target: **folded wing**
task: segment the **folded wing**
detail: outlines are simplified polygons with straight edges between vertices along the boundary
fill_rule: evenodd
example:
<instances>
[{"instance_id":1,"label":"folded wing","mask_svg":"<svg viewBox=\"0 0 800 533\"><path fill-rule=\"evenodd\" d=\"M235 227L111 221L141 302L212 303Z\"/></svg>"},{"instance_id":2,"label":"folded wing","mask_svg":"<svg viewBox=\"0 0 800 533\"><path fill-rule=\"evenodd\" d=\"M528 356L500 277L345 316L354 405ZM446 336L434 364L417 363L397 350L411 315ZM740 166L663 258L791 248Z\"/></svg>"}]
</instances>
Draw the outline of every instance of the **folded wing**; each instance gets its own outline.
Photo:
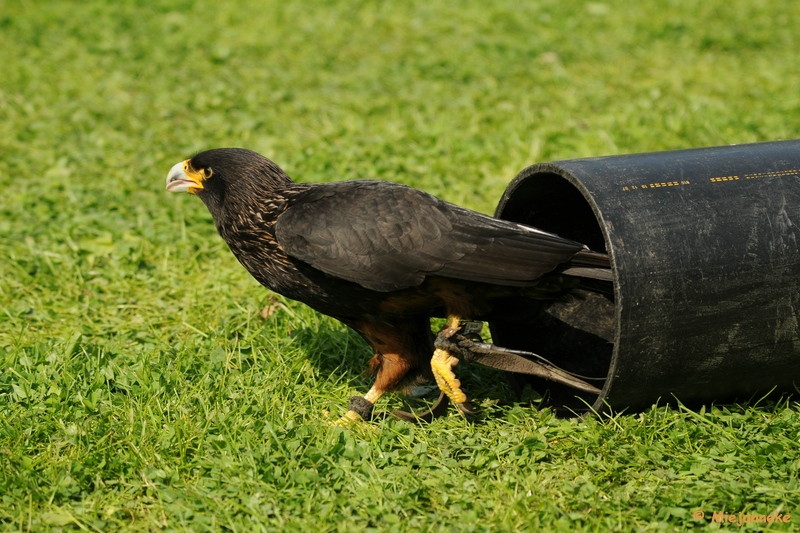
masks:
<instances>
[{"instance_id":1,"label":"folded wing","mask_svg":"<svg viewBox=\"0 0 800 533\"><path fill-rule=\"evenodd\" d=\"M376 181L349 181L314 186L297 197L290 207L279 217L276 226L276 236L281 247L289 254L332 276L353 282L373 290L385 292L419 285L429 275L433 275L508 286L533 286L539 277L575 259L576 274L604 278L602 272L608 270L607 255L588 251L582 244L537 229L493 218L450 204L419 190L392 183Z\"/></svg>"}]
</instances>

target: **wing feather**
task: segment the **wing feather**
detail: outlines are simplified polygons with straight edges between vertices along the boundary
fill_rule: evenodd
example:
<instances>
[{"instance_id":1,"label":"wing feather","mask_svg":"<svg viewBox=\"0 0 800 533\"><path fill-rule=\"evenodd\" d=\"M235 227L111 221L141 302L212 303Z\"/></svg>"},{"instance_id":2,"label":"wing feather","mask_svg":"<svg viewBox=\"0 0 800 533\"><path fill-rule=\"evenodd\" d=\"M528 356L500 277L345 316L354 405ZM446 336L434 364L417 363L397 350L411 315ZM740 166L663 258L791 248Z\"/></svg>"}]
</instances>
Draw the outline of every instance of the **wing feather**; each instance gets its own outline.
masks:
<instances>
[{"instance_id":1,"label":"wing feather","mask_svg":"<svg viewBox=\"0 0 800 533\"><path fill-rule=\"evenodd\" d=\"M571 240L515 223L492 218L445 202L419 190L387 182L360 180L316 185L296 198L276 222L276 237L282 248L289 254L332 276L351 281L376 291L390 291L418 285L430 274L467 280L514 286L535 284L537 278L568 261L586 247Z\"/></svg>"}]
</instances>

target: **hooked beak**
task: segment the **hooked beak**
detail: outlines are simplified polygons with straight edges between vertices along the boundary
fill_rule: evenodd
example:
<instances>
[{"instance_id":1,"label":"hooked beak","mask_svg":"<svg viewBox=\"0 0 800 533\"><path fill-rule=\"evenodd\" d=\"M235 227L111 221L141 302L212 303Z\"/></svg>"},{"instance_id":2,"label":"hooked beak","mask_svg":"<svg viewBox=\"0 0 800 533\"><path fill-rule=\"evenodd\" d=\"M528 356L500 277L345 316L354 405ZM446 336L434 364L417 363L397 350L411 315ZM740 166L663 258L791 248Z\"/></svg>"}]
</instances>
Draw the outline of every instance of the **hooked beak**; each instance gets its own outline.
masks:
<instances>
[{"instance_id":1,"label":"hooked beak","mask_svg":"<svg viewBox=\"0 0 800 533\"><path fill-rule=\"evenodd\" d=\"M194 170L190 164L190 160L186 160L176 164L170 170L166 179L166 190L170 192L186 192L191 194L195 194L204 188L202 184L203 174Z\"/></svg>"}]
</instances>

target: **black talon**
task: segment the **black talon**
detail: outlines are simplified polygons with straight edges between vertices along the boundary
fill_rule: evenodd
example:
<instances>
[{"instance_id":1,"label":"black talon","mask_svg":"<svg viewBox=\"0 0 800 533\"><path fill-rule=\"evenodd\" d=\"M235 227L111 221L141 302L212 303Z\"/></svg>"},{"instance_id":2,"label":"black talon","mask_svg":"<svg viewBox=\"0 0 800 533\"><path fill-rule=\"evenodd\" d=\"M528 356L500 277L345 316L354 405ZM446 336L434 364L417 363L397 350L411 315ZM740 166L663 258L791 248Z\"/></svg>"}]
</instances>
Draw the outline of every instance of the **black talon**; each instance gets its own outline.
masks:
<instances>
[{"instance_id":1,"label":"black talon","mask_svg":"<svg viewBox=\"0 0 800 533\"><path fill-rule=\"evenodd\" d=\"M456 404L456 406L460 414L466 419L470 421L474 418L477 414L472 405L469 401Z\"/></svg>"},{"instance_id":2,"label":"black talon","mask_svg":"<svg viewBox=\"0 0 800 533\"><path fill-rule=\"evenodd\" d=\"M445 415L448 407L449 399L442 391L439 397L435 403L427 410L420 413L416 413L397 410L391 411L391 415L397 419L412 423L426 422L430 422L435 418Z\"/></svg>"}]
</instances>

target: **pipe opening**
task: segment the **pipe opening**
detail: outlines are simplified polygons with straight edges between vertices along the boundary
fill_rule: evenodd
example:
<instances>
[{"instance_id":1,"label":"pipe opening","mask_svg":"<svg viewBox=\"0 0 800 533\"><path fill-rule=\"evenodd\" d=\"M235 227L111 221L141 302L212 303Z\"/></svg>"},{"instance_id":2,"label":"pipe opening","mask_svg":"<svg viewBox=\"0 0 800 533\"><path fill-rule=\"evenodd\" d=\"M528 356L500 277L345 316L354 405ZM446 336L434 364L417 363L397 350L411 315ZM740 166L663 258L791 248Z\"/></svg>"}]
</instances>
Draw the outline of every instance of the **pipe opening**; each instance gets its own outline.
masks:
<instances>
[{"instance_id":1,"label":"pipe opening","mask_svg":"<svg viewBox=\"0 0 800 533\"><path fill-rule=\"evenodd\" d=\"M616 309L612 298L585 290L580 290L566 301L554 303L542 314L527 323L490 323L494 343L505 347L533 352L542 356L564 370L583 376L602 379L586 380L601 389L610 373L616 335ZM538 166L521 173L508 188L497 208L496 217L536 227L582 243L597 251L606 251L606 240L593 208L578 188L566 177ZM566 386L530 376L512 375L511 383L520 393L527 384L538 392L548 391L547 402L557 409L580 412L597 402L598 396L578 392Z\"/></svg>"}]
</instances>

